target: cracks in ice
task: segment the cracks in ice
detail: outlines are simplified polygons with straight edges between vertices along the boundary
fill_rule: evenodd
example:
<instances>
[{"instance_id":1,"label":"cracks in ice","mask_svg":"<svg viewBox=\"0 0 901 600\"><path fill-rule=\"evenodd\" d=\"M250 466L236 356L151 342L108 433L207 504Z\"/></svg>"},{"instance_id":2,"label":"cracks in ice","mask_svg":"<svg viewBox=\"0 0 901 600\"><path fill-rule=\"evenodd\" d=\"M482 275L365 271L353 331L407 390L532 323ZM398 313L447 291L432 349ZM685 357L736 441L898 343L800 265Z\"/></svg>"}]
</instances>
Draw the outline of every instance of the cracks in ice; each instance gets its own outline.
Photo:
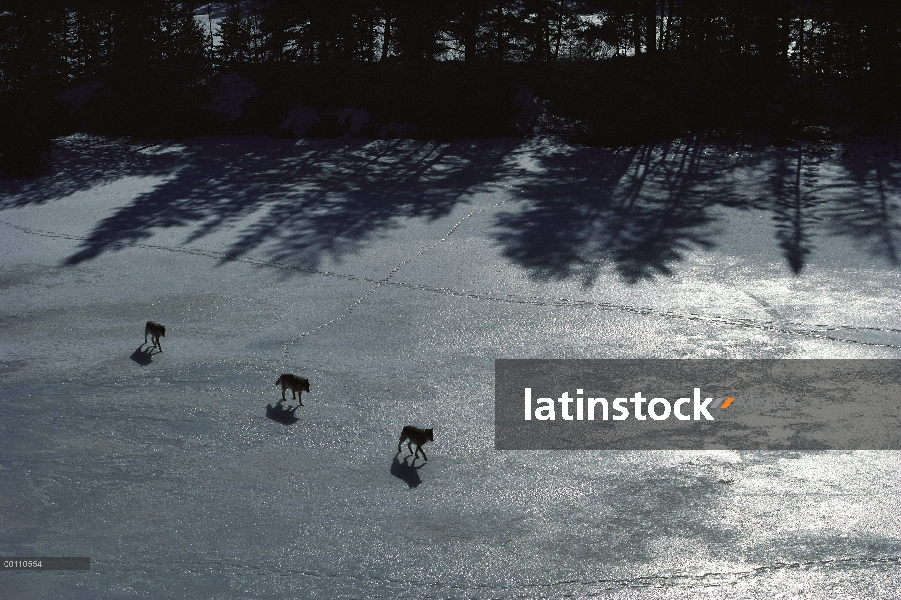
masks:
<instances>
[{"instance_id":1,"label":"cracks in ice","mask_svg":"<svg viewBox=\"0 0 901 600\"><path fill-rule=\"evenodd\" d=\"M382 279L376 280L369 278L359 278L365 281L375 283L372 287L359 298L347 306L341 313L329 320L311 329L299 334L285 346L283 357L287 363L290 350L299 340L342 319L347 316L369 296L384 284L393 284L392 277L406 265L417 258L429 252L447 240L463 222L480 213L490 208L495 208L508 202L509 198L487 206L474 210L455 223L443 237L406 258L392 268L390 272Z\"/></svg>"},{"instance_id":2,"label":"cracks in ice","mask_svg":"<svg viewBox=\"0 0 901 600\"><path fill-rule=\"evenodd\" d=\"M728 585L741 579L745 579L786 570L803 570L828 567L838 568L860 566L901 565L901 557L893 556L881 556L875 557L863 556L861 557L843 557L787 562L780 561L733 571L711 571L692 574L684 573L675 573L668 575L648 575L635 577L587 580L567 580L524 586L534 588L555 588L559 586L604 586L598 593L588 593L589 597L604 595L617 589L671 586L678 587L691 587L695 585L709 586Z\"/></svg>"},{"instance_id":3,"label":"cracks in ice","mask_svg":"<svg viewBox=\"0 0 901 600\"><path fill-rule=\"evenodd\" d=\"M395 281L393 277L407 264L445 242L464 221L487 209L499 206L510 199L471 212L458 221L442 238L406 258L395 266L384 278L377 279L308 268L238 256L233 254L191 248L112 241L107 242L113 247L158 250L212 258L222 261L237 262L251 265L374 284L371 288L345 308L341 313L313 328L299 334L284 347L284 360L288 359L290 348L301 339L347 316L368 297L384 284L408 289L481 301L552 307L584 308L628 313L674 320L696 321L708 324L751 329L865 346L901 349L901 344L882 343L851 339L828 334L831 332L868 332L890 334L901 334L900 328L841 325L814 324L777 320L762 320L659 309L598 301L563 298L526 297L509 294L505 296ZM49 231L30 228L4 222L7 226L27 234L84 242L87 238Z\"/></svg>"},{"instance_id":4,"label":"cracks in ice","mask_svg":"<svg viewBox=\"0 0 901 600\"><path fill-rule=\"evenodd\" d=\"M699 586L706 588L732 585L740 581L787 571L804 571L812 569L838 569L860 567L901 566L901 556L845 556L841 557L794 561L778 560L768 564L750 565L729 570L715 570L693 573L678 572L667 574L650 574L625 577L570 579L518 585L490 584L467 584L463 582L423 580L332 571L320 571L299 568L242 563L238 564L231 561L221 561L219 566L227 566L234 572L265 574L299 575L322 578L327 580L340 579L385 583L406 586L415 586L419 591L418 597L428 598L442 590L474 590L523 593L529 590L552 590L584 588L577 593L581 597L595 597L606 596L613 591L641 588L682 588L689 589ZM122 572L149 572L148 566L157 567L166 565L145 563L122 563ZM189 564L185 567L187 573L201 573L207 568L197 563Z\"/></svg>"}]
</instances>

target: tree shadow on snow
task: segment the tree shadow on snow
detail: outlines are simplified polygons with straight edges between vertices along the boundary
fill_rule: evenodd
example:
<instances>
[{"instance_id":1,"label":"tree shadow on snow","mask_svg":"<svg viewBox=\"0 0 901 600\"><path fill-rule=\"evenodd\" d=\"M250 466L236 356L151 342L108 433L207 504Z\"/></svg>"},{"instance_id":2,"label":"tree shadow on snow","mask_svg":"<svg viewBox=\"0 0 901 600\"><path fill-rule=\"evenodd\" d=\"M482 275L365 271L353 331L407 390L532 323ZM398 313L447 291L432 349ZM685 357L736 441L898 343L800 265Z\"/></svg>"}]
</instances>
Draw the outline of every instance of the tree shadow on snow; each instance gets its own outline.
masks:
<instances>
[{"instance_id":1,"label":"tree shadow on snow","mask_svg":"<svg viewBox=\"0 0 901 600\"><path fill-rule=\"evenodd\" d=\"M606 266L611 265L620 278L629 283L671 275L674 264L682 260L685 252L695 247L710 248L714 246L712 226L716 219L708 209L718 202L739 205L742 199L733 187L718 181L723 166L705 157L703 145L695 140L684 144L677 142L612 150L593 150L576 163L568 155L550 155L542 161L543 175L525 187L529 205L524 211L499 215L500 240L506 255L527 268L534 279L545 280L580 279L584 287L590 287Z\"/></svg>"},{"instance_id":2,"label":"tree shadow on snow","mask_svg":"<svg viewBox=\"0 0 901 600\"><path fill-rule=\"evenodd\" d=\"M283 407L282 404L283 400L280 400L274 407L270 402L266 408L266 417L274 421L287 426L294 424L300 419L295 416L296 409L300 406L299 404L293 407Z\"/></svg>"},{"instance_id":3,"label":"tree shadow on snow","mask_svg":"<svg viewBox=\"0 0 901 600\"><path fill-rule=\"evenodd\" d=\"M534 279L547 281L578 278L585 287L591 287L606 265L611 265L622 279L630 283L672 273L672 264L681 260L684 252L693 247L713 247L710 225L714 219L707 210L714 201L708 194L698 193L697 187L711 184L717 177L716 166L702 161L703 146L698 143L672 143L618 149L583 149L576 158L569 152L550 153L541 159L539 173L522 186L527 205L521 210L498 215L498 238L506 256L526 268ZM718 197L734 197L734 190L719 189Z\"/></svg>"},{"instance_id":4,"label":"tree shadow on snow","mask_svg":"<svg viewBox=\"0 0 901 600\"><path fill-rule=\"evenodd\" d=\"M802 145L786 148L737 149L691 139L619 149L569 148L547 152L538 158L535 174L527 175L521 185L523 206L497 214L495 234L505 257L526 269L532 279L543 281L578 279L588 288L605 269L611 269L628 284L673 274L675 267L692 248L710 249L729 242L720 223L726 209L769 213L772 232L739 232L759 236L764 245L770 240L779 247L789 269L798 276L814 251L814 238L819 235L845 236L866 244L891 266L897 265L897 243L901 213L897 202L892 202L901 187L901 163L884 158L862 168L860 159L841 161L839 170L825 176L819 171L830 154Z\"/></svg>"},{"instance_id":5,"label":"tree shadow on snow","mask_svg":"<svg viewBox=\"0 0 901 600\"><path fill-rule=\"evenodd\" d=\"M844 157L842 161L845 180L837 183L832 191L839 200L829 203L823 210L823 218L830 234L850 238L873 257L896 268L901 264L901 203L898 198L901 187L901 163L896 146L890 154L886 148L858 148L857 154Z\"/></svg>"},{"instance_id":6,"label":"tree shadow on snow","mask_svg":"<svg viewBox=\"0 0 901 600\"><path fill-rule=\"evenodd\" d=\"M425 465L425 462L415 467L416 458L410 454L404 457L403 462L398 459L399 453L394 456L390 469L391 474L405 482L410 489L418 487L422 481L418 471ZM412 462L407 462L412 458Z\"/></svg>"},{"instance_id":7,"label":"tree shadow on snow","mask_svg":"<svg viewBox=\"0 0 901 600\"><path fill-rule=\"evenodd\" d=\"M166 158L125 161L133 168L125 171L132 177L157 176L151 185L136 180L136 197L102 220L65 263L74 265L128 245L144 242L161 230L185 226L186 234L177 246L191 246L206 237L224 231L234 232L231 243L221 251L221 263L254 252L256 258L296 270L315 272L326 257L338 262L403 225L403 219L418 218L432 220L444 217L487 182L496 181L505 157L518 140L444 144L403 140L360 141L336 140L293 141L251 137L247 138L207 138L186 142ZM48 184L58 196L85 187L84 177L73 176L72 190L54 181ZM39 191L29 190L26 195L40 196ZM94 182L104 181L97 172ZM129 155L136 151L120 150Z\"/></svg>"},{"instance_id":8,"label":"tree shadow on snow","mask_svg":"<svg viewBox=\"0 0 901 600\"><path fill-rule=\"evenodd\" d=\"M899 263L901 163L889 153L831 158L807 146L749 149L688 139L617 149L588 148L509 139L446 143L399 140L277 140L261 137L210 137L138 147L116 139L74 135L61 141L48 175L36 179L0 181L0 209L57 201L88 190L91 197L134 194L129 202L110 211L64 263L76 264L133 244L142 244L161 231L183 227L184 237L173 242L172 248L188 248L209 236L228 232L230 241L219 245L219 263L253 254L254 258L290 271L310 272L359 252L414 219L434 220L447 216L472 194L506 182L515 184L512 203L495 217L495 236L503 255L538 281L577 279L588 288L608 269L629 284L672 274L690 250L713 248L730 242L723 232L725 209L753 211L766 215L773 230L760 229L752 244L776 244L793 274L800 275L815 250L814 241L821 236L843 237L894 267Z\"/></svg>"},{"instance_id":9,"label":"tree shadow on snow","mask_svg":"<svg viewBox=\"0 0 901 600\"><path fill-rule=\"evenodd\" d=\"M182 166L183 155L180 151L160 152L167 144L160 144L133 142L128 139L81 135L58 139L46 174L35 178L0 179L0 209L14 208L48 203L82 192L96 192L109 185L127 178L168 178Z\"/></svg>"}]
</instances>

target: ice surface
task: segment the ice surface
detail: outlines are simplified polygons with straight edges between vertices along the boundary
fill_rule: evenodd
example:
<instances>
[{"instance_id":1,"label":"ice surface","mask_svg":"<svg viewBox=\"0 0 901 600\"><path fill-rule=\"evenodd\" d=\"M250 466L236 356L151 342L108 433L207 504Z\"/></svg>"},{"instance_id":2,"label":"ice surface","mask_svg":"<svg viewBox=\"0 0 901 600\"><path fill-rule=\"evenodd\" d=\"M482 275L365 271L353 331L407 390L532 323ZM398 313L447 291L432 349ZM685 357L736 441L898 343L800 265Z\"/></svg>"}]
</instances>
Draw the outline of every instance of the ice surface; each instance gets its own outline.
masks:
<instances>
[{"instance_id":1,"label":"ice surface","mask_svg":"<svg viewBox=\"0 0 901 600\"><path fill-rule=\"evenodd\" d=\"M75 136L61 141L48 176L0 183L0 555L90 556L91 572L0 573L1 598L542 598L603 596L617 598L896 598L901 590L901 461L897 452L498 452L493 449L493 362L495 358L854 358L901 357L898 303L901 164L893 155L860 145L818 154L793 148L745 151L687 141L618 150L578 148L546 140L440 143L393 141L209 138L141 147L116 139ZM282 371L309 377L312 389L288 426L265 417L282 393L273 383ZM435 428L426 464L394 453L404 424ZM162 353L138 354L149 318L167 326Z\"/></svg>"}]
</instances>

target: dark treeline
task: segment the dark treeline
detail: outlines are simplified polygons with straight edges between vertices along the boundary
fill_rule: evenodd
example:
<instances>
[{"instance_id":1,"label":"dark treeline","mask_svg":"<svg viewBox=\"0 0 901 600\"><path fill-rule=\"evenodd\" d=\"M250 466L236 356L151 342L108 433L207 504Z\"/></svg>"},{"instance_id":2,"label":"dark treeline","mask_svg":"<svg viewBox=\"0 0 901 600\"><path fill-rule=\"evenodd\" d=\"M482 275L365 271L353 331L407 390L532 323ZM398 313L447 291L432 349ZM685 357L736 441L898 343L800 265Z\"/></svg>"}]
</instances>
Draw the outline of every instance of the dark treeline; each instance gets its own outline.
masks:
<instances>
[{"instance_id":1,"label":"dark treeline","mask_svg":"<svg viewBox=\"0 0 901 600\"><path fill-rule=\"evenodd\" d=\"M216 3L178 2L171 0L5 0L0 5L0 158L9 172L45 153L54 135L81 128L99 132L143 136L179 136L220 131L275 131L293 106L309 106L322 113L339 108L365 109L371 117L368 133L391 121L411 124L415 136L441 138L513 135L523 90L543 100L548 110L573 125L570 132L588 143L619 144L700 132L762 133L783 141L814 129L842 133L894 130L897 125L901 68L901 2L821 0L351 0L248 0ZM237 73L252 81L257 91L240 119L229 121L208 108L222 73ZM340 128L319 127L321 135L340 133Z\"/></svg>"}]
</instances>

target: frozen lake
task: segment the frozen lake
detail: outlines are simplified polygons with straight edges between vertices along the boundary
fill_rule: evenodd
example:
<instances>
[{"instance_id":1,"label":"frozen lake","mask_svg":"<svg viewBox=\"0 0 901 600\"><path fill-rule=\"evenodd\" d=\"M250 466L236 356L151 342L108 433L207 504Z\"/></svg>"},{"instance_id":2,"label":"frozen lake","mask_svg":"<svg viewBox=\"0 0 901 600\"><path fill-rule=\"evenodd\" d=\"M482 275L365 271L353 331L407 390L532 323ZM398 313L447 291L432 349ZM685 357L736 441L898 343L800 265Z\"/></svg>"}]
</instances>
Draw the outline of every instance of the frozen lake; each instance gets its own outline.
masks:
<instances>
[{"instance_id":1,"label":"frozen lake","mask_svg":"<svg viewBox=\"0 0 901 600\"><path fill-rule=\"evenodd\" d=\"M0 556L90 556L91 571L0 573L0 598L897 598L901 592L901 458L899 452L501 452L494 450L494 359L499 358L901 358L901 161L889 149L873 146L745 150L686 141L616 150L580 148L540 139L446 143L210 137L145 147L107 138L75 136L62 140L46 177L0 182ZM306 376L312 388L289 426L266 417L282 393L273 383L282 371ZM406 423L435 428L425 464L395 453L398 433ZM140 353L145 322L151 319L167 326L161 353Z\"/></svg>"}]
</instances>

